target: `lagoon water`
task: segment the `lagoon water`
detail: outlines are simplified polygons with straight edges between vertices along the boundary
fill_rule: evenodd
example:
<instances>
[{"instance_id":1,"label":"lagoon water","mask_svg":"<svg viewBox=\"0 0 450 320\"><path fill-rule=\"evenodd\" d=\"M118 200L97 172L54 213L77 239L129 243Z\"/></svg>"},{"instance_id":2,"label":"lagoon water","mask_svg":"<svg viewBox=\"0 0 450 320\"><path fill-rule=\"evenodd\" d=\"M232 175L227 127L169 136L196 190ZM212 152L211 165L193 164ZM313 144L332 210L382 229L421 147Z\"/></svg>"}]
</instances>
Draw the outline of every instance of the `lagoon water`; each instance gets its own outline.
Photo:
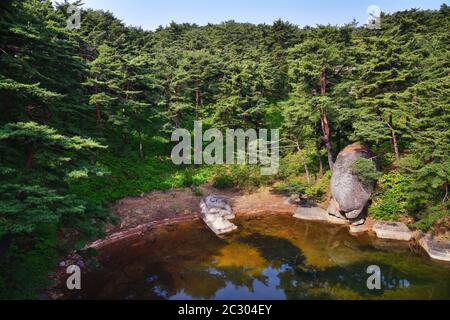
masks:
<instances>
[{"instance_id":1,"label":"lagoon water","mask_svg":"<svg viewBox=\"0 0 450 320\"><path fill-rule=\"evenodd\" d=\"M71 298L86 299L282 299L450 299L450 264L434 261L411 251L407 243L382 241L365 235L358 237L351 236L345 227L305 222L286 216L266 216L255 218L239 218L234 221L239 227L238 231L221 238L216 237L201 221L190 222L164 227L148 232L145 236L120 242L103 249L98 257L100 264L97 269L83 274L81 292ZM382 274L382 290L368 290L367 285L367 268L372 265L380 266Z\"/></svg>"}]
</instances>

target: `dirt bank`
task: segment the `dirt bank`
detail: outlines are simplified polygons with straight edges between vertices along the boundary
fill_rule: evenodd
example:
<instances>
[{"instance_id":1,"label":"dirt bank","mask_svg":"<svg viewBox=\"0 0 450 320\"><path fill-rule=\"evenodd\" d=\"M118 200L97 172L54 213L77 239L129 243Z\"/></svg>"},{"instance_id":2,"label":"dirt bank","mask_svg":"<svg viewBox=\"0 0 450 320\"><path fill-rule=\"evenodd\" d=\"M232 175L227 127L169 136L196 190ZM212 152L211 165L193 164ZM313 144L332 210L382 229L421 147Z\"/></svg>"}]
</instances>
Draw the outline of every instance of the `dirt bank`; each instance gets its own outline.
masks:
<instances>
[{"instance_id":1,"label":"dirt bank","mask_svg":"<svg viewBox=\"0 0 450 320\"><path fill-rule=\"evenodd\" d=\"M209 185L200 187L201 194L193 192L190 188L165 191L156 191L145 194L140 197L134 197L126 198L116 202L112 207L113 214L120 219L120 223L116 226L110 225L106 227L106 231L107 237L93 243L88 247L97 249L125 238L144 233L154 227L184 221L198 219L200 212L200 201L202 197L214 194L226 197L230 202L236 215L239 216L246 215L269 214L293 214L297 206L287 203L285 196L272 192L270 188L264 188L250 194L246 194L241 191L235 189L225 191L216 189Z\"/></svg>"}]
</instances>

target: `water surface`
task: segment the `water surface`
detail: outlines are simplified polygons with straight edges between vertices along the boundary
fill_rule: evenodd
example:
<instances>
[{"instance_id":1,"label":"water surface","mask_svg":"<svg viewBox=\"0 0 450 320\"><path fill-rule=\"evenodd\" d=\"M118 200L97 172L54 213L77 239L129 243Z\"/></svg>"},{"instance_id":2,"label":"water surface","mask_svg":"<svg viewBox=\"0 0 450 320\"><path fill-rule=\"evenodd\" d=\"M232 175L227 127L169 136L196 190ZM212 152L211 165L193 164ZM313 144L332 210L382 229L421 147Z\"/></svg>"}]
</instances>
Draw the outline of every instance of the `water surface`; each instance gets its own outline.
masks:
<instances>
[{"instance_id":1,"label":"water surface","mask_svg":"<svg viewBox=\"0 0 450 320\"><path fill-rule=\"evenodd\" d=\"M352 237L344 227L305 222L286 216L267 216L256 218L239 218L235 222L239 227L238 231L219 239L199 221L164 227L151 231L143 237L123 241L102 250L99 257L100 269L83 274L82 283L83 289L76 298L87 299L450 299L450 264L437 262L411 252L407 243L382 241L368 236ZM370 291L367 287L367 268L370 264L380 266L382 273L382 290Z\"/></svg>"}]
</instances>

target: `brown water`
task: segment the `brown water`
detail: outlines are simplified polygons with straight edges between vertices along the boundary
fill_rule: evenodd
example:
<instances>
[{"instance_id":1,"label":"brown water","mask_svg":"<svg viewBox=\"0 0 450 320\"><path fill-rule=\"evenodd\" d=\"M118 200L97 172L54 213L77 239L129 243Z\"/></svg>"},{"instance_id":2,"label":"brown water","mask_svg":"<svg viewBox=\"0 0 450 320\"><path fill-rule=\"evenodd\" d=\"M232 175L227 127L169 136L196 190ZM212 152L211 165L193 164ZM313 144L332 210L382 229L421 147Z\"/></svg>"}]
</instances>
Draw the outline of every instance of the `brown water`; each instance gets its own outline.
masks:
<instances>
[{"instance_id":1,"label":"brown water","mask_svg":"<svg viewBox=\"0 0 450 320\"><path fill-rule=\"evenodd\" d=\"M267 216L262 218L239 218L235 222L239 227L238 231L221 239L217 237L199 221L180 224L155 230L140 238L123 241L101 251L99 269L83 274L82 290L76 298L87 299L450 299L450 264L435 262L426 257L413 254L406 243L385 242L365 236L355 238L343 227L304 222L285 216ZM370 291L367 287L367 266L378 265L382 272L382 290Z\"/></svg>"}]
</instances>

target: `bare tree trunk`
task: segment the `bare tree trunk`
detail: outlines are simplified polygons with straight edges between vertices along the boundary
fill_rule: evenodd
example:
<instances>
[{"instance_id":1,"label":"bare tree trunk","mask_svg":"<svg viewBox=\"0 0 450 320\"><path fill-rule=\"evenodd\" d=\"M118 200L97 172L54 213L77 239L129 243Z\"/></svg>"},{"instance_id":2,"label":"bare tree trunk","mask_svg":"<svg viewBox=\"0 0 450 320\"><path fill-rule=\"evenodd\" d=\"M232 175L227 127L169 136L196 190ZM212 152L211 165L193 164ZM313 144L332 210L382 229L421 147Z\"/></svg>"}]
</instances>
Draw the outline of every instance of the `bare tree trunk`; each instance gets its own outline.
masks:
<instances>
[{"instance_id":1,"label":"bare tree trunk","mask_svg":"<svg viewBox=\"0 0 450 320\"><path fill-rule=\"evenodd\" d=\"M305 158L302 154L301 156L302 160L304 164L305 174L306 172L307 180L308 184L311 184L311 179L309 169Z\"/></svg>"},{"instance_id":2,"label":"bare tree trunk","mask_svg":"<svg viewBox=\"0 0 450 320\"><path fill-rule=\"evenodd\" d=\"M138 133L139 143L139 151L140 159L143 160L145 159L145 157L143 145L141 132L139 129Z\"/></svg>"},{"instance_id":3,"label":"bare tree trunk","mask_svg":"<svg viewBox=\"0 0 450 320\"><path fill-rule=\"evenodd\" d=\"M395 154L396 160L397 167L398 166L400 166L400 159L401 161L398 145L397 138L394 130L391 130L392 136L392 142Z\"/></svg>"},{"instance_id":4,"label":"bare tree trunk","mask_svg":"<svg viewBox=\"0 0 450 320\"><path fill-rule=\"evenodd\" d=\"M387 120L386 122L391 132L391 144L392 144L395 155L396 160L396 164L399 168L400 164L400 161L401 159L399 150L398 145L397 137L395 131L393 127L392 120L392 116L390 116L389 123Z\"/></svg>"},{"instance_id":5,"label":"bare tree trunk","mask_svg":"<svg viewBox=\"0 0 450 320\"><path fill-rule=\"evenodd\" d=\"M311 179L309 169L305 158L301 149L298 143L296 143L298 152L299 152L304 165L305 173L307 177L308 184L311 184Z\"/></svg>"},{"instance_id":6,"label":"bare tree trunk","mask_svg":"<svg viewBox=\"0 0 450 320\"><path fill-rule=\"evenodd\" d=\"M321 152L320 143L318 142L316 142L316 150L319 163L319 167L320 177L322 178L324 174L324 169L322 157Z\"/></svg>"}]
</instances>

